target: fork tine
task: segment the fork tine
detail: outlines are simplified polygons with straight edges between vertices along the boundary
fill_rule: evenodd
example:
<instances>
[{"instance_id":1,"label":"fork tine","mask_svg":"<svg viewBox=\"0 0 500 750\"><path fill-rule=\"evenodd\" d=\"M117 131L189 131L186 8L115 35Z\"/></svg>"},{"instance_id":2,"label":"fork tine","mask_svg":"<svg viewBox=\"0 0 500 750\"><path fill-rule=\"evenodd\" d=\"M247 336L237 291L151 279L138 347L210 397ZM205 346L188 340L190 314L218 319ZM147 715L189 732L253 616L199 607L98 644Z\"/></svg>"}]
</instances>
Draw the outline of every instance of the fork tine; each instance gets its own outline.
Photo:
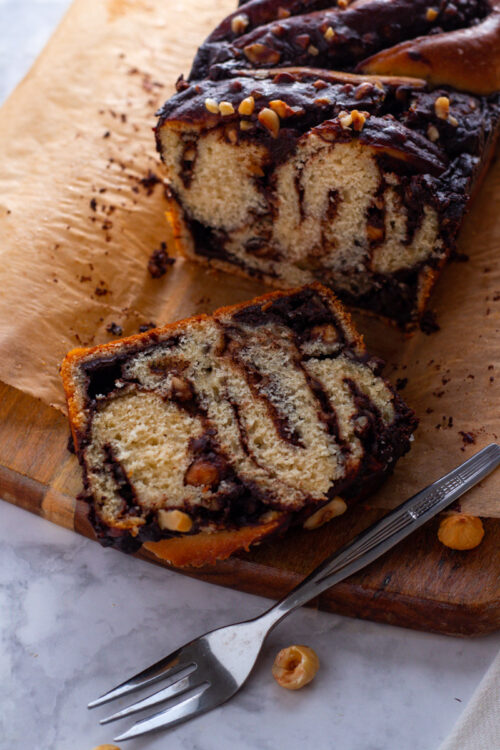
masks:
<instances>
[{"instance_id":1,"label":"fork tine","mask_svg":"<svg viewBox=\"0 0 500 750\"><path fill-rule=\"evenodd\" d=\"M205 691L210 687L210 683L206 682L200 685L196 693L165 709L137 722L128 730L114 739L114 741L122 741L134 738L153 731L166 728L205 712L218 705L222 701L203 701Z\"/></svg>"},{"instance_id":2,"label":"fork tine","mask_svg":"<svg viewBox=\"0 0 500 750\"><path fill-rule=\"evenodd\" d=\"M166 657L153 664L149 667L130 678L88 704L89 709L98 706L142 688L168 676L172 676L195 662L189 657L182 663L180 659L181 653L186 651L184 646Z\"/></svg>"},{"instance_id":3,"label":"fork tine","mask_svg":"<svg viewBox=\"0 0 500 750\"><path fill-rule=\"evenodd\" d=\"M180 678L167 687L161 689L141 700L136 702L109 716L100 720L100 724L105 724L158 704L178 694L185 692L191 688L197 687L201 678L197 678L197 671L196 669L189 674Z\"/></svg>"}]
</instances>

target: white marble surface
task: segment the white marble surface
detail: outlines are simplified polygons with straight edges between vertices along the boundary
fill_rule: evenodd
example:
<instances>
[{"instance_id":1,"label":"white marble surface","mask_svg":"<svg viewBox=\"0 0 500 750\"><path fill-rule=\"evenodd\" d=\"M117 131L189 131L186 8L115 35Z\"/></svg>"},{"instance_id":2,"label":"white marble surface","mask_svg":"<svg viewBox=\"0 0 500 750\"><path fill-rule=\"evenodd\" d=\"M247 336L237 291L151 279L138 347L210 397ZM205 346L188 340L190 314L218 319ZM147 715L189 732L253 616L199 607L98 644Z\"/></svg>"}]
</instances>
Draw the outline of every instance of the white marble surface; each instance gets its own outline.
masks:
<instances>
[{"instance_id":1,"label":"white marble surface","mask_svg":"<svg viewBox=\"0 0 500 750\"><path fill-rule=\"evenodd\" d=\"M0 750L90 750L97 744L112 741L112 727L100 727L97 720L106 714L106 707L88 713L85 703L168 651L209 628L258 613L268 604L265 600L198 582L102 548L0 501ZM226 706L169 732L122 745L133 750L157 750L169 748L185 750L305 750L434 750L449 731L499 648L500 634L474 640L460 640L363 622L303 609L288 618L272 633L248 685ZM4 99L27 70L67 5L69 0L0 0L0 101ZM316 680L304 690L293 694L277 687L269 671L276 651L292 642L305 643L316 649L322 665Z\"/></svg>"},{"instance_id":2,"label":"white marble surface","mask_svg":"<svg viewBox=\"0 0 500 750\"><path fill-rule=\"evenodd\" d=\"M0 504L0 726L0 749L9 750L20 747L41 750L88 750L113 738L112 726L100 727L97 720L109 713L109 706L87 711L85 703L189 639L210 628L259 613L266 604L266 600L202 583L106 549L4 503ZM124 744L129 750L175 748L186 750L270 750L303 748L351 750L434 750L450 730L500 646L500 634L470 641L424 634L303 609L286 619L270 636L248 685L224 707L162 734ZM270 671L275 652L292 642L305 643L317 650L322 666L315 681L301 692L287 692L275 684Z\"/></svg>"}]
</instances>

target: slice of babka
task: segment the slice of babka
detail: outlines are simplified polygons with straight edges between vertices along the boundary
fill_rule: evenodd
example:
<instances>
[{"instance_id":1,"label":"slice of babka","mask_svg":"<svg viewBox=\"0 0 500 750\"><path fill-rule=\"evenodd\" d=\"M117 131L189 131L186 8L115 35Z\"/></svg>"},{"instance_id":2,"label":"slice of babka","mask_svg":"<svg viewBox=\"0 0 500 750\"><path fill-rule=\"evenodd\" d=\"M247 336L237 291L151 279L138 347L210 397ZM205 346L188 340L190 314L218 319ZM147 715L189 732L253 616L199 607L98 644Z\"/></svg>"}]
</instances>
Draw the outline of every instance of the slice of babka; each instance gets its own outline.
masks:
<instances>
[{"instance_id":1,"label":"slice of babka","mask_svg":"<svg viewBox=\"0 0 500 750\"><path fill-rule=\"evenodd\" d=\"M175 565L200 565L213 562L296 523L312 529L344 510L349 503L374 490L408 447L417 419L379 372L380 361L371 359L350 320L330 291L317 284L288 292L276 292L243 304L218 310L211 316L199 316L102 346L71 351L63 362L62 372L74 442L83 471L85 495L90 505L90 517L100 542L134 552L144 543Z\"/></svg>"},{"instance_id":2,"label":"slice of babka","mask_svg":"<svg viewBox=\"0 0 500 750\"><path fill-rule=\"evenodd\" d=\"M188 80L179 79L176 93L160 111L156 132L157 146L165 164L170 187L168 212L179 251L191 258L283 287L321 280L349 304L372 311L410 329L418 323L435 282L454 245L472 195L491 158L500 120L500 0L443 0L431 5L428 0L281 0L248 0L220 23L198 50Z\"/></svg>"}]
</instances>

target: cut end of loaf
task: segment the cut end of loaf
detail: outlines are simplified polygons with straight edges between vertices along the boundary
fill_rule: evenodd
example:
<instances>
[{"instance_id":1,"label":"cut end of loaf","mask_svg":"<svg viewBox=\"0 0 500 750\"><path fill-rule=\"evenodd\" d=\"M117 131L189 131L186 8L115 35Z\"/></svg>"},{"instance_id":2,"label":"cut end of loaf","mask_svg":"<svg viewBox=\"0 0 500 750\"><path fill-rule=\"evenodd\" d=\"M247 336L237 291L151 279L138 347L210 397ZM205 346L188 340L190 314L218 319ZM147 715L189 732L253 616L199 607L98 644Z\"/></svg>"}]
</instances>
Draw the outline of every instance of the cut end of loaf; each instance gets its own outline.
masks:
<instances>
[{"instance_id":1,"label":"cut end of loaf","mask_svg":"<svg viewBox=\"0 0 500 750\"><path fill-rule=\"evenodd\" d=\"M498 123L498 112L484 101L446 90L429 91L422 82L400 79L376 79L348 74L291 69L260 72L259 76L245 72L237 80L205 81L187 87L165 105L157 130L157 142L170 180L170 213L176 225L179 249L190 258L255 277L281 288L319 281L331 287L346 303L371 310L408 328L417 323L437 277L452 248L481 164L481 149L486 149ZM445 117L438 103L442 101L448 102Z\"/></svg>"},{"instance_id":2,"label":"cut end of loaf","mask_svg":"<svg viewBox=\"0 0 500 750\"><path fill-rule=\"evenodd\" d=\"M366 355L364 345L331 293L317 284L293 292L268 295L247 304L219 310L210 317L198 317L91 350L68 355L62 368L77 451L83 470L92 521L102 542L133 551L144 542L162 542L160 552L175 564L202 564L228 555L294 523L302 523L339 494L350 502L374 488L409 446L409 438L417 423L413 414L377 371L377 364Z\"/></svg>"}]
</instances>

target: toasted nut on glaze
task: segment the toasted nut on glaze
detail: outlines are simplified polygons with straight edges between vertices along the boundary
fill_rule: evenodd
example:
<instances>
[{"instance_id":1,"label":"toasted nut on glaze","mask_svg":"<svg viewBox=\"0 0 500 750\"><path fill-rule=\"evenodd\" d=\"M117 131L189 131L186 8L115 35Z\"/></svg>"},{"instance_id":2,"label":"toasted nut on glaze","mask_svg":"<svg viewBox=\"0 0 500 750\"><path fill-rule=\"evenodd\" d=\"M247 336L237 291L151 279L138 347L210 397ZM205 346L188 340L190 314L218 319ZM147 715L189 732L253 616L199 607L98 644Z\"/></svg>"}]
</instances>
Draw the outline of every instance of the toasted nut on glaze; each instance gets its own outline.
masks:
<instances>
[{"instance_id":1,"label":"toasted nut on glaze","mask_svg":"<svg viewBox=\"0 0 500 750\"><path fill-rule=\"evenodd\" d=\"M238 108L238 113L241 115L250 116L254 112L255 106L255 100L253 96L250 96L242 100Z\"/></svg>"},{"instance_id":2,"label":"toasted nut on glaze","mask_svg":"<svg viewBox=\"0 0 500 750\"><path fill-rule=\"evenodd\" d=\"M208 111L213 114L219 114L219 106L215 99L209 98L205 99L205 106Z\"/></svg>"},{"instance_id":3,"label":"toasted nut on glaze","mask_svg":"<svg viewBox=\"0 0 500 750\"><path fill-rule=\"evenodd\" d=\"M450 106L450 102L449 97L441 96L436 99L434 106L435 111L437 118L447 120L449 116Z\"/></svg>"},{"instance_id":4,"label":"toasted nut on glaze","mask_svg":"<svg viewBox=\"0 0 500 750\"><path fill-rule=\"evenodd\" d=\"M436 19L438 15L438 11L434 8L428 8L426 12L426 18L427 20L432 22Z\"/></svg>"},{"instance_id":5,"label":"toasted nut on glaze","mask_svg":"<svg viewBox=\"0 0 500 750\"><path fill-rule=\"evenodd\" d=\"M312 530L318 528L335 517L343 514L347 508L345 501L340 497L336 497L326 505L321 508L312 515L304 522L303 527L308 530Z\"/></svg>"},{"instance_id":6,"label":"toasted nut on glaze","mask_svg":"<svg viewBox=\"0 0 500 750\"><path fill-rule=\"evenodd\" d=\"M272 109L268 108L263 108L257 117L259 121L271 134L273 138L277 138L280 128L280 121L278 115Z\"/></svg>"},{"instance_id":7,"label":"toasted nut on glaze","mask_svg":"<svg viewBox=\"0 0 500 750\"><path fill-rule=\"evenodd\" d=\"M243 34L245 31L249 23L249 17L245 14L240 14L236 16L231 20L231 30L236 34Z\"/></svg>"},{"instance_id":8,"label":"toasted nut on glaze","mask_svg":"<svg viewBox=\"0 0 500 750\"><path fill-rule=\"evenodd\" d=\"M162 530L176 531L181 532L189 532L192 528L193 524L192 520L188 514L182 511L176 509L170 510L160 509L157 514L158 524Z\"/></svg>"},{"instance_id":9,"label":"toasted nut on glaze","mask_svg":"<svg viewBox=\"0 0 500 750\"><path fill-rule=\"evenodd\" d=\"M235 111L233 106L230 102L224 101L223 101L219 103L219 111L222 116L228 116L233 115Z\"/></svg>"},{"instance_id":10,"label":"toasted nut on glaze","mask_svg":"<svg viewBox=\"0 0 500 750\"><path fill-rule=\"evenodd\" d=\"M213 464L203 459L200 459L191 464L186 473L185 480L186 484L197 486L207 486L215 484L219 479L219 473L217 467Z\"/></svg>"},{"instance_id":11,"label":"toasted nut on glaze","mask_svg":"<svg viewBox=\"0 0 500 750\"><path fill-rule=\"evenodd\" d=\"M281 56L279 52L260 43L255 43L244 47L243 52L249 61L256 64L263 63L275 64L279 61Z\"/></svg>"},{"instance_id":12,"label":"toasted nut on glaze","mask_svg":"<svg viewBox=\"0 0 500 750\"><path fill-rule=\"evenodd\" d=\"M440 524L438 532L438 537L442 544L450 548L457 550L468 550L477 547L482 541L484 534L484 528L480 518L466 514L453 514L443 519Z\"/></svg>"},{"instance_id":13,"label":"toasted nut on glaze","mask_svg":"<svg viewBox=\"0 0 500 750\"><path fill-rule=\"evenodd\" d=\"M296 690L301 688L313 680L319 668L319 660L314 650L309 647L302 645L293 645L283 649L276 656L272 669L272 673L274 678L280 686L292 690Z\"/></svg>"}]
</instances>

